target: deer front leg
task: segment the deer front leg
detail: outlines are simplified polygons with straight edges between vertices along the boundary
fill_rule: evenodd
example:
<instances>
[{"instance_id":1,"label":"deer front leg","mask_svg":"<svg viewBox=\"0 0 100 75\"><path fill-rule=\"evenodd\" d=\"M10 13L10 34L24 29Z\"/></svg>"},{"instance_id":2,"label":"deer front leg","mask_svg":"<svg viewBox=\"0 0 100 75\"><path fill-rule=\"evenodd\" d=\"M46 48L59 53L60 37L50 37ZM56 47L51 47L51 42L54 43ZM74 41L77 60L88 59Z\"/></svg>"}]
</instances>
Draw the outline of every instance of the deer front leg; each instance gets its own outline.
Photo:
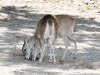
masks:
<instances>
[{"instance_id":1,"label":"deer front leg","mask_svg":"<svg viewBox=\"0 0 100 75\"><path fill-rule=\"evenodd\" d=\"M37 53L38 49L35 49L34 53L32 53L32 61L36 61Z\"/></svg>"},{"instance_id":2,"label":"deer front leg","mask_svg":"<svg viewBox=\"0 0 100 75\"><path fill-rule=\"evenodd\" d=\"M38 63L39 65L42 61L45 53L45 45L41 45L42 47L42 52Z\"/></svg>"}]
</instances>

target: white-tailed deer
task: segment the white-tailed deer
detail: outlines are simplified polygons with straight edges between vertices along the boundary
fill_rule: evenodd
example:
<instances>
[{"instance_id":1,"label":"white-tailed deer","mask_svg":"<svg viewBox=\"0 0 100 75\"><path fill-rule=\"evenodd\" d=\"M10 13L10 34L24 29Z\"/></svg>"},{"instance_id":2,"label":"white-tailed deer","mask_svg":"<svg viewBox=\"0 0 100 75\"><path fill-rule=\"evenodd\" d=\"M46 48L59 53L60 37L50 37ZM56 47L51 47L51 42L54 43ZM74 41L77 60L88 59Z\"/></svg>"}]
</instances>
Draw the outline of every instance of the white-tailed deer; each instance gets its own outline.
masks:
<instances>
[{"instance_id":1,"label":"white-tailed deer","mask_svg":"<svg viewBox=\"0 0 100 75\"><path fill-rule=\"evenodd\" d=\"M51 54L51 50L53 50L54 62L55 63L56 63L55 54L55 50L54 52L55 48L55 42L57 37L58 23L55 16L51 15L45 15L39 22L36 29L36 33L38 37L40 42L40 46L42 50L41 56L39 60L39 64L40 63L42 62L45 51L46 45L50 47L50 57L49 61L50 63L52 58Z\"/></svg>"},{"instance_id":2,"label":"white-tailed deer","mask_svg":"<svg viewBox=\"0 0 100 75\"><path fill-rule=\"evenodd\" d=\"M70 44L69 41L72 40L70 41L74 42L75 48L75 54L74 58L76 58L77 54L77 49L76 40L73 36L73 30L74 30L76 26L76 22L75 19L67 15L53 15L55 16L51 15L45 15L39 22L37 26L37 27L36 31L35 36L39 36L37 38L39 38L38 44L40 40L40 45L42 49L42 52L41 57L39 61L41 62L43 58L45 50L45 43L47 43L52 49L53 50L54 62L56 62L55 57L54 49L55 41L57 36L57 32L60 34L65 43L65 50L62 57L62 58L61 60L62 62L65 57L67 49ZM49 61L50 63L52 59L51 52L51 48L50 51L50 57ZM32 45L34 46L35 41L34 41ZM50 16L53 18L48 17L46 16ZM27 50L29 51L29 49L28 47L25 48L28 48ZM35 40L36 38L31 38Z\"/></svg>"},{"instance_id":3,"label":"white-tailed deer","mask_svg":"<svg viewBox=\"0 0 100 75\"><path fill-rule=\"evenodd\" d=\"M54 62L55 63L56 63L55 54L55 50L54 52L55 48L54 45L55 47L55 42L57 37L58 23L55 17L56 16L50 15L45 15L39 22L37 26L35 34L33 38L31 39L29 40L31 41L26 41L30 38L25 38L24 44L22 48L23 53L25 54L25 58L28 59L30 58L31 51L34 53L33 51L35 50L33 49L37 47L34 47L34 44L39 45L42 50L41 56L39 60L39 63L42 62L45 51L45 49L46 45L50 47L50 57L49 61L50 63L52 58L51 55L51 50L53 50ZM35 62L36 58L37 53L35 53L35 56L34 60ZM37 38L34 37L37 36ZM38 38L40 40L37 40ZM37 41L37 44L35 42ZM34 56L33 54L32 56ZM37 49L38 51L38 48Z\"/></svg>"},{"instance_id":4,"label":"white-tailed deer","mask_svg":"<svg viewBox=\"0 0 100 75\"><path fill-rule=\"evenodd\" d=\"M22 46L22 51L25 56L25 59L30 59L30 57L32 61L36 61L36 58L39 53L40 48L39 39L37 36L38 35L33 34L35 35L31 37L26 37L25 35L24 41L23 48Z\"/></svg>"}]
</instances>

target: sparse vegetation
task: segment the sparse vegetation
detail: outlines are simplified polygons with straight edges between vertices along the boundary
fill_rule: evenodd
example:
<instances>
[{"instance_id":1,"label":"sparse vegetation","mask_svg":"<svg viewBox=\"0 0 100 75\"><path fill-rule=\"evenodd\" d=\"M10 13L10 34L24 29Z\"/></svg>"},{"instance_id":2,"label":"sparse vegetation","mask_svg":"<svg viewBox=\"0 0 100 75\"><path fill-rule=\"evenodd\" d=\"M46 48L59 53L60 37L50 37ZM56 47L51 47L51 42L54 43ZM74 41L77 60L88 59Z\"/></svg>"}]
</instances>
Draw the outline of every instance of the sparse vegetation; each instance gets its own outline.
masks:
<instances>
[{"instance_id":1,"label":"sparse vegetation","mask_svg":"<svg viewBox=\"0 0 100 75\"><path fill-rule=\"evenodd\" d=\"M88 5L84 5L86 6L78 6L78 10L81 12L85 12L86 10L90 10L92 8Z\"/></svg>"},{"instance_id":2,"label":"sparse vegetation","mask_svg":"<svg viewBox=\"0 0 100 75\"><path fill-rule=\"evenodd\" d=\"M69 0L73 3L75 1L73 0Z\"/></svg>"},{"instance_id":3,"label":"sparse vegetation","mask_svg":"<svg viewBox=\"0 0 100 75\"><path fill-rule=\"evenodd\" d=\"M87 10L90 10L91 8L88 4L86 7Z\"/></svg>"},{"instance_id":4,"label":"sparse vegetation","mask_svg":"<svg viewBox=\"0 0 100 75\"><path fill-rule=\"evenodd\" d=\"M82 6L79 6L78 9L80 12L85 12L86 10L86 8Z\"/></svg>"}]
</instances>

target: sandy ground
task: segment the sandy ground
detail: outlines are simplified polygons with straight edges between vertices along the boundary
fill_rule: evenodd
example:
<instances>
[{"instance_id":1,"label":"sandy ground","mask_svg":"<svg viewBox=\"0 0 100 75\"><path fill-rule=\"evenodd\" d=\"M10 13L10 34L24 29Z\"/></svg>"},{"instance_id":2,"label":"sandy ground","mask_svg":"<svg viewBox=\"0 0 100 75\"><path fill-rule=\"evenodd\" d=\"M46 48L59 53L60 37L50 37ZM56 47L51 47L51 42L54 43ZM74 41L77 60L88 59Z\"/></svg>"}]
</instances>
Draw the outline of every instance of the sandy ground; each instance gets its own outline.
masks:
<instances>
[{"instance_id":1,"label":"sandy ground","mask_svg":"<svg viewBox=\"0 0 100 75\"><path fill-rule=\"evenodd\" d=\"M98 10L93 8L89 10L85 10L84 12L79 11L78 6L77 5L68 3L64 0L60 1L56 2L58 3L41 1L39 2L34 1L32 2L9 2L11 1L6 2L0 1L0 75L100 75L100 13L97 13ZM57 40L56 45L56 54L57 64L50 63L48 62L49 56L49 52L47 49L46 52L43 63L39 64L38 65L36 60L36 62L34 62L30 60L25 60L21 49L22 48L23 40L24 36L31 36L34 34L36 26L38 22L45 14L66 14L70 15L76 19L77 23L76 30L74 34L77 41L78 55L77 59L73 59L74 55L74 46L72 42L67 52L66 57L63 64L60 64L59 61L60 60L65 47L63 40L59 37Z\"/></svg>"}]
</instances>

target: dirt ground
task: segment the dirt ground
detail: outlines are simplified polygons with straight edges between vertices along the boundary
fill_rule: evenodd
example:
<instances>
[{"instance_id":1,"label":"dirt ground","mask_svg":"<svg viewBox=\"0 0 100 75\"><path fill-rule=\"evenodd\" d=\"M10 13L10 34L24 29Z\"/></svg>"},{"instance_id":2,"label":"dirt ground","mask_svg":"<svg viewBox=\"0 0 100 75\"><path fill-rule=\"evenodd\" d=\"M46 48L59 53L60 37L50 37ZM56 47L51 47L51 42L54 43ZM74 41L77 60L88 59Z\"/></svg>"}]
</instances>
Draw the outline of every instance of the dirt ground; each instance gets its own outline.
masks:
<instances>
[{"instance_id":1,"label":"dirt ground","mask_svg":"<svg viewBox=\"0 0 100 75\"><path fill-rule=\"evenodd\" d=\"M33 1L29 0L21 1L19 0L16 2L12 0L6 1L0 0L0 75L100 75L100 16L99 5L94 7L94 6L78 5L77 2L71 3L70 1L72 0L65 1L67 0L52 0L48 1L48 0ZM36 26L38 22L45 14L64 14L69 15L75 18L77 22L76 30L74 34L75 38L77 39L77 43L78 55L77 59L73 59L74 55L74 46L72 42L68 49L66 55L66 57L63 63L62 64L58 63L62 56L62 54L65 48L64 42L63 42L62 38L58 37L56 44L56 54L57 64L50 63L48 62L49 56L49 52L47 49L45 54L43 63L39 64L38 65L36 60L36 62L34 62L30 60L25 60L21 48L22 50L23 38L26 36L31 36L34 34Z\"/></svg>"}]
</instances>

